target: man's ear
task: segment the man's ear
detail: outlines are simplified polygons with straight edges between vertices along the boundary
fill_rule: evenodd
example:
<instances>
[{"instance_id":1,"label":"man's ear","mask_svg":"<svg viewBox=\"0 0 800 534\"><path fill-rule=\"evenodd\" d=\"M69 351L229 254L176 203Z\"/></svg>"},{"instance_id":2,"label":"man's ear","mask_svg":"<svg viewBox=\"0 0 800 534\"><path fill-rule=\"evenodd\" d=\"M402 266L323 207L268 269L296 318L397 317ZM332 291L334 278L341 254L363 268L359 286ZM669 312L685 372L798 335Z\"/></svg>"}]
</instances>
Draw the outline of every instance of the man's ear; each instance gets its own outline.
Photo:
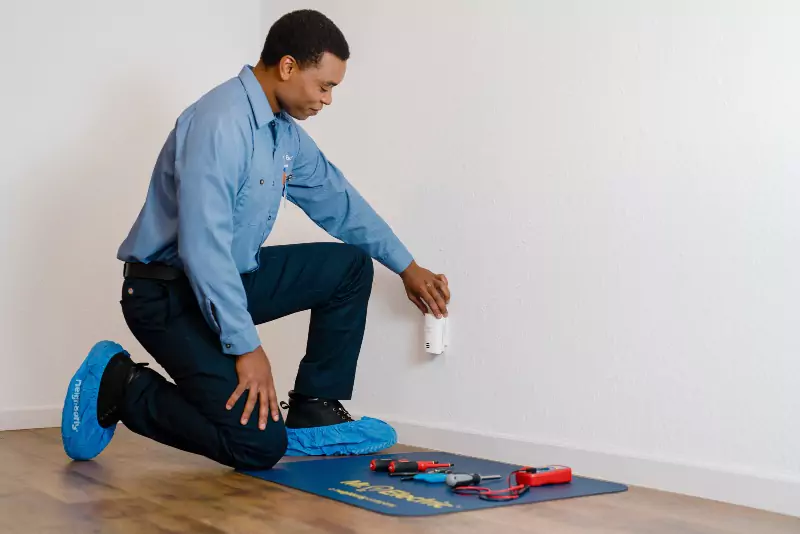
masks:
<instances>
[{"instance_id":1,"label":"man's ear","mask_svg":"<svg viewBox=\"0 0 800 534\"><path fill-rule=\"evenodd\" d=\"M298 70L298 66L296 61L291 55L287 55L282 57L279 63L279 72L280 76L283 81L287 81Z\"/></svg>"}]
</instances>

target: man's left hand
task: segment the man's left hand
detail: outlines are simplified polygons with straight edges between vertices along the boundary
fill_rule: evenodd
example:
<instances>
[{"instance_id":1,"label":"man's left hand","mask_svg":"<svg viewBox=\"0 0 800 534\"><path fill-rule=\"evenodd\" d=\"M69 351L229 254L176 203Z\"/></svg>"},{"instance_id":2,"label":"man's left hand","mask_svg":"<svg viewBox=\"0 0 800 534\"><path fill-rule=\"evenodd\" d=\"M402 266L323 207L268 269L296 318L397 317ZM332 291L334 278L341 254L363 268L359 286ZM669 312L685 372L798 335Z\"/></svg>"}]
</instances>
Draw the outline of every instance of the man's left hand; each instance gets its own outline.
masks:
<instances>
[{"instance_id":1,"label":"man's left hand","mask_svg":"<svg viewBox=\"0 0 800 534\"><path fill-rule=\"evenodd\" d=\"M450 293L447 278L442 274L435 274L412 261L408 268L400 274L404 284L409 300L415 304L423 314L430 312L438 318L448 316L447 305L450 300Z\"/></svg>"}]
</instances>

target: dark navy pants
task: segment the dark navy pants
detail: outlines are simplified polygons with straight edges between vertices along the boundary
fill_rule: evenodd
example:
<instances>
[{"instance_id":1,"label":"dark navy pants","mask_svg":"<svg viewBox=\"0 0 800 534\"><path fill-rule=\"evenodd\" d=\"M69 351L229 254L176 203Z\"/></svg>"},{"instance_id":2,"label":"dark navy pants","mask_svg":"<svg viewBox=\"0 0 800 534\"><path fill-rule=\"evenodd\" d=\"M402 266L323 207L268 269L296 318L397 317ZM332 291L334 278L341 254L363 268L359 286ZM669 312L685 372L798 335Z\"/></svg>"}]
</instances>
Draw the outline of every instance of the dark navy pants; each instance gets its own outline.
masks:
<instances>
[{"instance_id":1,"label":"dark navy pants","mask_svg":"<svg viewBox=\"0 0 800 534\"><path fill-rule=\"evenodd\" d=\"M238 384L234 357L222 352L219 338L206 323L187 279L168 281L128 278L123 283L121 304L125 319L134 336L175 381L174 385L149 368L127 390L121 421L132 431L178 449L202 455L228 466L244 469L265 469L273 466L285 453L287 441L283 418L278 423L269 418L265 431L258 429L257 406L245 427L239 423L248 394L243 395L232 410L226 410L226 402ZM357 247L336 243L314 243L261 248L259 271L242 275L249 311L255 323L260 324L303 310L312 310L307 346L296 377L295 390L305 395L343 400L350 398L363 336L373 277L372 259Z\"/></svg>"}]
</instances>

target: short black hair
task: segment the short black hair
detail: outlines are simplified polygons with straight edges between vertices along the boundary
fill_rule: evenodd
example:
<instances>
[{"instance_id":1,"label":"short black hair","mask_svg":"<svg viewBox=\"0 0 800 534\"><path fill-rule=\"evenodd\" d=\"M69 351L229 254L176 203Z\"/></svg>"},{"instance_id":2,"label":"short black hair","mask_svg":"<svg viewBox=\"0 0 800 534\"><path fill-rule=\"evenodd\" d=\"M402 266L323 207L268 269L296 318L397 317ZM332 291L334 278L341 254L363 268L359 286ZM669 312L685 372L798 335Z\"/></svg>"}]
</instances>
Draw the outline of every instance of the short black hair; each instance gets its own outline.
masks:
<instances>
[{"instance_id":1,"label":"short black hair","mask_svg":"<svg viewBox=\"0 0 800 534\"><path fill-rule=\"evenodd\" d=\"M295 58L301 67L317 65L326 51L344 61L348 60L350 55L349 46L344 36L338 27L326 15L314 10L305 9L294 11L284 15L273 24L268 33L261 55L261 59L265 66L273 66L279 63L280 59L286 55L290 55Z\"/></svg>"}]
</instances>

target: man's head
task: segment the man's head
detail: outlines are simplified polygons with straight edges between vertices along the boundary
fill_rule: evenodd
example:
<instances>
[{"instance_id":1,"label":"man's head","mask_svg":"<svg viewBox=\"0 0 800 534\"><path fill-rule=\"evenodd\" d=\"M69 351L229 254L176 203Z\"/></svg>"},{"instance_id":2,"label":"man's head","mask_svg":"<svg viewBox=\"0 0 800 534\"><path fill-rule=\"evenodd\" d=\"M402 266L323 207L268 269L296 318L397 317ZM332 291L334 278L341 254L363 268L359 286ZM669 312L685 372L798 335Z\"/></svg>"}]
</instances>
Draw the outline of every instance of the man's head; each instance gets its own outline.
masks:
<instances>
[{"instance_id":1,"label":"man's head","mask_svg":"<svg viewBox=\"0 0 800 534\"><path fill-rule=\"evenodd\" d=\"M330 105L332 101L332 89L343 80L349 55L349 47L342 33L334 23L323 14L312 10L300 10L286 14L273 24L267 36L261 56L261 63L276 74L278 82L275 87L275 96L281 108L296 119L303 120L320 111L324 105Z\"/></svg>"}]
</instances>

